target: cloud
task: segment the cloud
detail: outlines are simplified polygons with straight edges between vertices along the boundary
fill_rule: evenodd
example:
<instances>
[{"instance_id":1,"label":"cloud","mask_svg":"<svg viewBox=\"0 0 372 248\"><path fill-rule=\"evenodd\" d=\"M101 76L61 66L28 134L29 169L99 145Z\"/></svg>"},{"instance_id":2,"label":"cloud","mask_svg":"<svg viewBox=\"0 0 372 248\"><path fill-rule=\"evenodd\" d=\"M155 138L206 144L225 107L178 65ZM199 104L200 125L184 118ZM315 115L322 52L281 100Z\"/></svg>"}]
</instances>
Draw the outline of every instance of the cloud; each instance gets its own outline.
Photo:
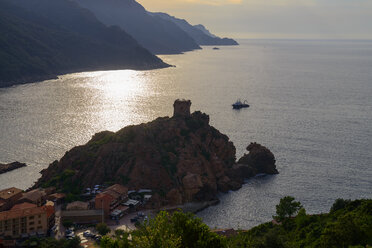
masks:
<instances>
[{"instance_id":1,"label":"cloud","mask_svg":"<svg viewBox=\"0 0 372 248\"><path fill-rule=\"evenodd\" d=\"M242 0L186 0L183 2L186 2L196 4L213 5L219 6L220 5L238 4L242 4Z\"/></svg>"},{"instance_id":2,"label":"cloud","mask_svg":"<svg viewBox=\"0 0 372 248\"><path fill-rule=\"evenodd\" d=\"M186 19L192 24L202 23L215 34L222 36L226 36L250 38L322 38L330 39L335 38L372 39L372 0L137 0L142 4L150 11L155 11L166 12L177 17Z\"/></svg>"},{"instance_id":3,"label":"cloud","mask_svg":"<svg viewBox=\"0 0 372 248\"><path fill-rule=\"evenodd\" d=\"M242 4L244 0L175 0L171 1L167 0L139 0L139 2L146 6L152 6L156 5L165 6L172 7L170 6L199 5L210 5L214 6L233 5Z\"/></svg>"}]
</instances>

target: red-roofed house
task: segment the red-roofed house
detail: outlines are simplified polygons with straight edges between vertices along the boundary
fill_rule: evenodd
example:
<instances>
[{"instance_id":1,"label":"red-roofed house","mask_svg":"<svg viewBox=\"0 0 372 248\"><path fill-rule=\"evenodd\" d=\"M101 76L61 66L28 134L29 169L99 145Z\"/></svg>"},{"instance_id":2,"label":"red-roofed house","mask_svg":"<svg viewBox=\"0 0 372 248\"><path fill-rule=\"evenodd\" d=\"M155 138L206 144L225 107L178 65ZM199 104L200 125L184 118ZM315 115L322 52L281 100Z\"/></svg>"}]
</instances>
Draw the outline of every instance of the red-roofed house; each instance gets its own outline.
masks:
<instances>
[{"instance_id":1,"label":"red-roofed house","mask_svg":"<svg viewBox=\"0 0 372 248\"><path fill-rule=\"evenodd\" d=\"M95 208L98 209L103 209L105 217L108 217L113 210L120 205L120 203L127 200L128 198L128 189L122 185L116 184L107 188L101 193L96 196L95 201Z\"/></svg>"},{"instance_id":2,"label":"red-roofed house","mask_svg":"<svg viewBox=\"0 0 372 248\"><path fill-rule=\"evenodd\" d=\"M18 210L30 208L34 208L38 206L36 205L31 203L25 202L26 203L22 203L14 205L10 210Z\"/></svg>"}]
</instances>

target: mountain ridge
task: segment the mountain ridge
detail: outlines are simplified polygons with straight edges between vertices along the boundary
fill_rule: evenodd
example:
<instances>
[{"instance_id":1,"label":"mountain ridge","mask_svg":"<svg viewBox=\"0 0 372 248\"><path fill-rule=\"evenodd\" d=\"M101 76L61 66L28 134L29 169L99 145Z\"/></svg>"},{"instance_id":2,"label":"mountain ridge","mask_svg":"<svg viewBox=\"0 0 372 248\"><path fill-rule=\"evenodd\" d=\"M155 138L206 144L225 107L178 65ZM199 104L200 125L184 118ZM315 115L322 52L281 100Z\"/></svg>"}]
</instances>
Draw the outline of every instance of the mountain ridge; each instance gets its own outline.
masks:
<instances>
[{"instance_id":1,"label":"mountain ridge","mask_svg":"<svg viewBox=\"0 0 372 248\"><path fill-rule=\"evenodd\" d=\"M117 27L107 27L99 22L94 15L79 7L71 5L71 1L62 0L48 1L39 0L17 1L0 0L0 30L2 34L0 38L0 87L6 87L18 84L56 78L59 75L74 72L94 70L123 69L148 69L163 68L169 66L161 60L139 45L133 38ZM87 20L83 22L79 22L81 31L86 27L86 33L81 32L74 27L62 22L69 19L68 12L73 12L76 20ZM48 10L44 15L37 14L40 9ZM66 15L65 19L57 17L59 11L61 16ZM59 8L55 8L55 4L60 4ZM28 9L19 6L26 5ZM95 30L89 34L89 30ZM53 16L57 18L52 20Z\"/></svg>"},{"instance_id":2,"label":"mountain ridge","mask_svg":"<svg viewBox=\"0 0 372 248\"><path fill-rule=\"evenodd\" d=\"M227 45L238 45L238 44L235 40L228 38L221 38L214 35L202 25L201 24L195 25L194 26L187 22L187 20L177 18L166 13L160 12L156 12L154 13L150 12L149 11L150 15L157 16L164 19L164 20L168 20L174 23L178 26L194 39L198 45L210 46Z\"/></svg>"},{"instance_id":3,"label":"mountain ridge","mask_svg":"<svg viewBox=\"0 0 372 248\"><path fill-rule=\"evenodd\" d=\"M92 11L100 21L107 25L117 25L133 36L140 44L155 54L177 54L198 49L200 49L199 45L185 32L175 24L158 17L155 17L148 14L144 7L137 2L133 0L75 0L79 5Z\"/></svg>"}]
</instances>

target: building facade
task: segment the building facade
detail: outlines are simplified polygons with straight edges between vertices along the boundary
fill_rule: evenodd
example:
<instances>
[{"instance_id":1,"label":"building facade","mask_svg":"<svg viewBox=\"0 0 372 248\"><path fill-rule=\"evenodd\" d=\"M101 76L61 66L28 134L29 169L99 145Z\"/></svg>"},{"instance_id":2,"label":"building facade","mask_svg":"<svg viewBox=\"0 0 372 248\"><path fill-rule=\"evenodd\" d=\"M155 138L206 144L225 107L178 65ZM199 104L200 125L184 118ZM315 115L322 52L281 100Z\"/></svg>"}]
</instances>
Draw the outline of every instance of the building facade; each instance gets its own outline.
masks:
<instances>
[{"instance_id":1,"label":"building facade","mask_svg":"<svg viewBox=\"0 0 372 248\"><path fill-rule=\"evenodd\" d=\"M109 217L111 212L116 208L123 202L125 202L128 198L128 189L122 185L116 184L107 188L101 193L96 196L95 201L95 208L98 209L103 209L104 215L106 218Z\"/></svg>"},{"instance_id":2,"label":"building facade","mask_svg":"<svg viewBox=\"0 0 372 248\"><path fill-rule=\"evenodd\" d=\"M20 207L16 205L14 209L12 210L0 212L0 237L17 238L40 235L45 235L49 228L48 212L45 207L29 206L20 206Z\"/></svg>"}]
</instances>

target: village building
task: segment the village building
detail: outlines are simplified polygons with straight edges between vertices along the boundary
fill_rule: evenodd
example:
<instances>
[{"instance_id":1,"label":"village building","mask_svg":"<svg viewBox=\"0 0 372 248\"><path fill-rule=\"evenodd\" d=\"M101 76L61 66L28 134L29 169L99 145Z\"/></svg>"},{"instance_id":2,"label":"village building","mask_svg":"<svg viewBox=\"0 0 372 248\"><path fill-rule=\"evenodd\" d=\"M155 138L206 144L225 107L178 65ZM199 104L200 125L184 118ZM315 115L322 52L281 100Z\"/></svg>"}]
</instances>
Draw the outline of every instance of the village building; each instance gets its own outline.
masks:
<instances>
[{"instance_id":1,"label":"village building","mask_svg":"<svg viewBox=\"0 0 372 248\"><path fill-rule=\"evenodd\" d=\"M89 202L76 201L68 204L67 203L66 210L70 211L73 210L88 210L89 208Z\"/></svg>"},{"instance_id":2,"label":"village building","mask_svg":"<svg viewBox=\"0 0 372 248\"><path fill-rule=\"evenodd\" d=\"M4 211L9 210L15 203L16 205L17 200L22 197L22 190L14 187L6 189L0 191L0 211Z\"/></svg>"},{"instance_id":3,"label":"village building","mask_svg":"<svg viewBox=\"0 0 372 248\"><path fill-rule=\"evenodd\" d=\"M35 204L38 206L41 206L45 204L46 203L47 193L45 190L41 189L36 189L23 193L22 197L16 202L18 203L22 203L26 202L30 203Z\"/></svg>"},{"instance_id":4,"label":"village building","mask_svg":"<svg viewBox=\"0 0 372 248\"><path fill-rule=\"evenodd\" d=\"M100 223L104 221L103 211L101 210L72 210L68 211L61 211L61 218L62 222L66 221L70 221L75 224L85 224L83 225L95 224Z\"/></svg>"},{"instance_id":5,"label":"village building","mask_svg":"<svg viewBox=\"0 0 372 248\"><path fill-rule=\"evenodd\" d=\"M66 194L62 193L53 193L55 194L51 194L47 196L47 200L54 202L58 205L62 204L64 201L66 197Z\"/></svg>"},{"instance_id":6,"label":"village building","mask_svg":"<svg viewBox=\"0 0 372 248\"><path fill-rule=\"evenodd\" d=\"M25 202L20 204L14 205L11 210L0 212L0 238L9 237L13 239L20 238L25 238L35 236L42 236L46 235L51 225L54 225L54 205L50 205L39 207L35 204Z\"/></svg>"},{"instance_id":7,"label":"village building","mask_svg":"<svg viewBox=\"0 0 372 248\"><path fill-rule=\"evenodd\" d=\"M99 194L95 197L95 208L98 209L103 209L104 214L105 218L109 217L111 212L116 208L124 201L128 200L128 189L125 187L121 185L117 184L115 184L103 190L103 192Z\"/></svg>"}]
</instances>

